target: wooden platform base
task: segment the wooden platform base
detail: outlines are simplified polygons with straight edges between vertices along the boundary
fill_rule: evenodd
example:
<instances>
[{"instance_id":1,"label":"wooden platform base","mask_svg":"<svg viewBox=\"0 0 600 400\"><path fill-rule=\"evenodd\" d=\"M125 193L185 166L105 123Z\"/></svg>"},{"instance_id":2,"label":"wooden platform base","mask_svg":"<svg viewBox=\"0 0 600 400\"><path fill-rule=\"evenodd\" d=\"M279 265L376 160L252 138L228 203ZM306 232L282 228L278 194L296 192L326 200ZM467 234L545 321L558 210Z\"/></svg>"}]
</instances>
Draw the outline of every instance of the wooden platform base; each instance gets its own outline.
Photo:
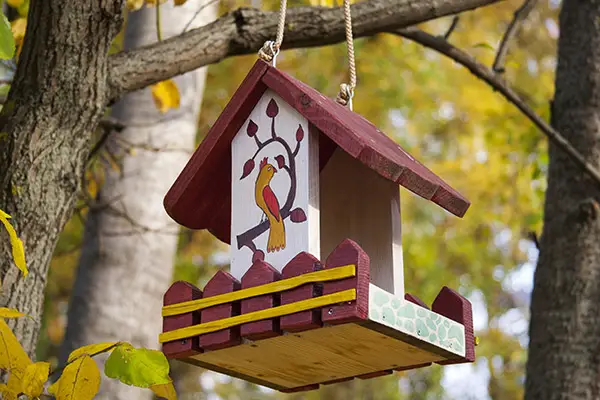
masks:
<instances>
[{"instance_id":1,"label":"wooden platform base","mask_svg":"<svg viewBox=\"0 0 600 400\"><path fill-rule=\"evenodd\" d=\"M316 389L318 385L346 378L360 377L396 369L406 369L449 359L432 347L429 351L412 345L400 339L378 331L378 324L363 324L348 323L296 333L292 333L254 342L250 342L230 348L198 354L183 361L281 391L296 391L300 389Z\"/></svg>"},{"instance_id":2,"label":"wooden platform base","mask_svg":"<svg viewBox=\"0 0 600 400\"><path fill-rule=\"evenodd\" d=\"M369 282L369 259L356 243L346 240L330 256L324 266L306 253L299 254L284 270L284 279L270 272L272 267L259 260L247 271L248 277L267 277L258 285L247 285L244 277L241 285L225 272L220 272L204 287L204 293L185 282L175 282L165 295L163 332L159 339L168 358L176 359L285 392L293 392L316 389L321 385L357 378L366 379L388 374L396 370L419 368L433 363L450 364L475 361L471 304L452 289L444 287L430 309L414 295L406 294L400 297L390 293Z\"/></svg>"}]
</instances>

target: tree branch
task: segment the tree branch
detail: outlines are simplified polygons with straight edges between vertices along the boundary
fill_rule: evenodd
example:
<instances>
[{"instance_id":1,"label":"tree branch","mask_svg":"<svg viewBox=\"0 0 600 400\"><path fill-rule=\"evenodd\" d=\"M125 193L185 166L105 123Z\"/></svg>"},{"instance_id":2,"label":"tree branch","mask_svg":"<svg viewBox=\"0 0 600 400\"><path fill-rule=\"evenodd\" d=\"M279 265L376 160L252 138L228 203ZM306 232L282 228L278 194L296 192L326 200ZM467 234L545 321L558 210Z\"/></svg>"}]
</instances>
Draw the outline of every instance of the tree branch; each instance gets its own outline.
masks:
<instances>
[{"instance_id":1,"label":"tree branch","mask_svg":"<svg viewBox=\"0 0 600 400\"><path fill-rule=\"evenodd\" d=\"M515 11L514 16L503 37L498 50L492 67L493 71L500 73L504 72L505 59L507 55L510 44L517 33L521 25L526 19L537 3L538 0L525 0L521 7Z\"/></svg>"},{"instance_id":2,"label":"tree branch","mask_svg":"<svg viewBox=\"0 0 600 400\"><path fill-rule=\"evenodd\" d=\"M450 36L454 31L458 25L460 18L458 15L456 16L454 16L452 21L451 24L446 32L443 37L447 40L451 37Z\"/></svg>"},{"instance_id":3,"label":"tree branch","mask_svg":"<svg viewBox=\"0 0 600 400\"><path fill-rule=\"evenodd\" d=\"M514 105L549 138L549 140L562 150L597 183L600 184L600 172L593 165L589 164L577 149L563 136L550 125L520 98L518 94L504 81L500 75L496 73L491 69L480 63L474 58L462 50L452 45L442 37L437 37L416 28L406 28L397 30L390 32L406 38L438 52L448 57L467 68L472 74L485 82Z\"/></svg>"},{"instance_id":4,"label":"tree branch","mask_svg":"<svg viewBox=\"0 0 600 400\"><path fill-rule=\"evenodd\" d=\"M108 69L109 75L110 99L114 100L126 93L221 60L230 56L254 53L268 40L276 36L277 12L267 12L249 8L241 8L219 18L210 24L152 45L110 56ZM451 15L501 1L496 0L368 0L352 5L353 28L355 37L362 37L412 25L447 15ZM342 8L296 7L288 10L283 48L315 47L342 42L345 38L344 18Z\"/></svg>"}]
</instances>

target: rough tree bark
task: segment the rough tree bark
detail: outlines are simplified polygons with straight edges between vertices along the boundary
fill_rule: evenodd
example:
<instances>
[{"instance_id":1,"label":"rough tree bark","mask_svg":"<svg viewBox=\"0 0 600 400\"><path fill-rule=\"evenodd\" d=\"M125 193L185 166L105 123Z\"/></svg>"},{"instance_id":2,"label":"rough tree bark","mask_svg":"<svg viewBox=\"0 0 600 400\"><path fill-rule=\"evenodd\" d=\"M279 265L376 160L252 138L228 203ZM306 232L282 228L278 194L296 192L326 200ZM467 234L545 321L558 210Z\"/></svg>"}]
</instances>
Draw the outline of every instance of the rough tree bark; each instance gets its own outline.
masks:
<instances>
[{"instance_id":1,"label":"rough tree bark","mask_svg":"<svg viewBox=\"0 0 600 400\"><path fill-rule=\"evenodd\" d=\"M55 0L51 1L32 1L28 19L28 30L14 82L7 102L0 117L0 160L0 207L13 216L13 221L24 242L30 274L23 280L10 257L10 243L3 231L0 235L0 276L3 282L1 305L14 307L34 317L35 321L28 318L9 320L10 324L26 350L32 356L37 340L48 267L58 236L71 214L89 148L90 131L96 127L107 103L107 53L113 38L121 27L122 0Z\"/></svg>"},{"instance_id":2,"label":"rough tree bark","mask_svg":"<svg viewBox=\"0 0 600 400\"><path fill-rule=\"evenodd\" d=\"M198 116L206 77L206 68L184 74L175 79L181 94L180 108L162 115L155 106L149 89L141 90L127 95L112 108L112 116L127 127L123 132L111 135L107 142L108 150L121 160L121 171L115 171L108 163L104 167L105 182L98 195L99 208L92 208L88 215L82 253L68 313L68 325L61 352L61 364L65 362L71 350L87 344L116 341L127 341L138 347L158 348L157 337L161 330L162 295L167 290L172 278L179 228L169 217L162 206L162 199L194 150ZM164 38L180 34L183 27L194 17L193 27L204 25L215 18L218 4L214 2L194 18L196 12L204 6L206 0L189 0L180 8L168 3L161 6L161 31ZM125 48L131 49L154 43L157 37L155 8L145 8L128 16L125 34ZM151 399L153 394L148 390L124 385L112 380L104 380L97 399Z\"/></svg>"},{"instance_id":3,"label":"rough tree bark","mask_svg":"<svg viewBox=\"0 0 600 400\"><path fill-rule=\"evenodd\" d=\"M534 281L531 310L529 357L527 365L526 399L575 399L580 400L600 398L600 279L600 191L564 153L550 144L548 183L544 213L544 226L540 244L540 255ZM560 16L560 33L555 96L552 107L552 123L596 168L600 163L600 0L564 0Z\"/></svg>"},{"instance_id":4,"label":"rough tree bark","mask_svg":"<svg viewBox=\"0 0 600 400\"><path fill-rule=\"evenodd\" d=\"M157 46L108 57L107 53L113 38L121 27L123 0L33 0L31 5L25 42L15 80L7 103L0 114L0 167L0 207L14 217L13 222L23 240L31 275L20 280L10 258L10 245L4 232L0 233L0 278L3 282L2 306L16 307L34 317L10 321L27 351L32 354L36 344L49 262L58 237L72 211L74 201L78 192L91 137L107 104L128 92L139 89L147 85L218 61L227 56L257 51L265 37L275 37L276 14L243 10L226 15L209 25ZM501 0L368 0L352 6L358 36L370 35L399 28L494 3ZM286 46L295 47L335 43L343 40L343 21L341 9L304 8L290 13L286 34ZM325 27L323 16L330 17ZM172 55L179 61L171 62Z\"/></svg>"}]
</instances>

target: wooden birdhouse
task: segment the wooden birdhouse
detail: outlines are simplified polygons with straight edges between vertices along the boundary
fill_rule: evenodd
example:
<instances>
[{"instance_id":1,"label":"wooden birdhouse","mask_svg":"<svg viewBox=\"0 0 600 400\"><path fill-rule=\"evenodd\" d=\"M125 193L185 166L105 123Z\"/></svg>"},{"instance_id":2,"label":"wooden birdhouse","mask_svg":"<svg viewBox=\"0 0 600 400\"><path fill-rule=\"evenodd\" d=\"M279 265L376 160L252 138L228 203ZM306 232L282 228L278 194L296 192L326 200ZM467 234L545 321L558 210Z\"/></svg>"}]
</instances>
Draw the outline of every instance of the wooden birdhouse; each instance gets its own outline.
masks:
<instances>
[{"instance_id":1,"label":"wooden birdhouse","mask_svg":"<svg viewBox=\"0 0 600 400\"><path fill-rule=\"evenodd\" d=\"M428 365L473 362L475 356L471 304L462 296L445 286L430 307L404 290L399 189L403 187L460 217L466 212L469 202L364 118L259 59L165 197L164 204L169 215L181 225L194 229L206 229L231 247L231 272L219 271L201 290L186 282L175 282L164 296L164 329L159 339L167 356L286 392L313 389L320 385L357 378L367 378Z\"/></svg>"}]
</instances>

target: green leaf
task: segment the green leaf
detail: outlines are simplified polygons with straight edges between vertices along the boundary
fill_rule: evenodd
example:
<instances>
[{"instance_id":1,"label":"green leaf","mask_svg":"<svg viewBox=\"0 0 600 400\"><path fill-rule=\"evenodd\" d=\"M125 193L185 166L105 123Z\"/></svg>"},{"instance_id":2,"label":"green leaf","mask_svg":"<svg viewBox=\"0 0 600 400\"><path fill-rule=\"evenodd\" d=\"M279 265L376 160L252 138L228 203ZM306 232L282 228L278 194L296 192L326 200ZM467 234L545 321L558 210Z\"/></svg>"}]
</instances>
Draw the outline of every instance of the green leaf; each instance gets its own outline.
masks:
<instances>
[{"instance_id":1,"label":"green leaf","mask_svg":"<svg viewBox=\"0 0 600 400\"><path fill-rule=\"evenodd\" d=\"M473 48L482 48L487 49L493 51L495 51L493 45L492 47L489 43L483 42L481 42L474 45Z\"/></svg>"},{"instance_id":2,"label":"green leaf","mask_svg":"<svg viewBox=\"0 0 600 400\"><path fill-rule=\"evenodd\" d=\"M172 381L169 377L169 365L167 360L163 353L159 351L142 348L137 349L127 343L116 347L105 363L105 376L112 378L117 379L126 384L144 388L149 388L154 385L167 384Z\"/></svg>"},{"instance_id":3,"label":"green leaf","mask_svg":"<svg viewBox=\"0 0 600 400\"><path fill-rule=\"evenodd\" d=\"M9 59L13 58L16 49L10 23L4 13L0 11L1 16L0 27L0 59Z\"/></svg>"}]
</instances>

